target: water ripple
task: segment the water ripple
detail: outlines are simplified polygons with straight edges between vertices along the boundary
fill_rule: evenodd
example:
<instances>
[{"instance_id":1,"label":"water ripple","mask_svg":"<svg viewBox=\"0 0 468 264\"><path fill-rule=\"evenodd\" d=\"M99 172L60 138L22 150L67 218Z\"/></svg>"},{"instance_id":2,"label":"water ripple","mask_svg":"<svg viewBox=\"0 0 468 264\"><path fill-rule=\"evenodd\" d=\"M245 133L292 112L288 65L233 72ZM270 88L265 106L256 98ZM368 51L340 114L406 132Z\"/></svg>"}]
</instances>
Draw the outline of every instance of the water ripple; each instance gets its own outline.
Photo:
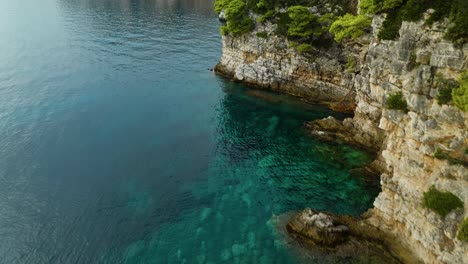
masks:
<instances>
[{"instance_id":1,"label":"water ripple","mask_svg":"<svg viewBox=\"0 0 468 264\"><path fill-rule=\"evenodd\" d=\"M274 215L306 206L351 214L361 213L371 205L376 188L349 174L349 168L365 164L367 156L348 147L322 144L309 137L301 128L304 121L335 114L325 109L306 105L285 96L247 92L243 87L214 76L207 68L212 68L222 54L218 25L211 0L20 0L0 2L0 236L0 263L162 263L205 262L294 263L299 259L286 249L272 227L270 219Z\"/></svg>"}]
</instances>

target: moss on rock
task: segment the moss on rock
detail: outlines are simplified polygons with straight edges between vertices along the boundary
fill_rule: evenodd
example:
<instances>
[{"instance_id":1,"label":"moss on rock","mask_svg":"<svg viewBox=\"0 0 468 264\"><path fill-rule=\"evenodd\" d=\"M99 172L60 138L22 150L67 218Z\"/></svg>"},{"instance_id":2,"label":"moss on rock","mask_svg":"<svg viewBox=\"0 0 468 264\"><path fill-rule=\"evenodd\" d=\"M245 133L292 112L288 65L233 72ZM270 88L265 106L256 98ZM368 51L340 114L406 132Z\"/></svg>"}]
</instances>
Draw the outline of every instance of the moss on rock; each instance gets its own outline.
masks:
<instances>
[{"instance_id":1,"label":"moss on rock","mask_svg":"<svg viewBox=\"0 0 468 264\"><path fill-rule=\"evenodd\" d=\"M453 210L457 208L463 208L463 202L456 196L450 192L443 192L438 190L432 185L429 191L425 192L423 198L423 206L432 210L441 216L444 217Z\"/></svg>"}]
</instances>

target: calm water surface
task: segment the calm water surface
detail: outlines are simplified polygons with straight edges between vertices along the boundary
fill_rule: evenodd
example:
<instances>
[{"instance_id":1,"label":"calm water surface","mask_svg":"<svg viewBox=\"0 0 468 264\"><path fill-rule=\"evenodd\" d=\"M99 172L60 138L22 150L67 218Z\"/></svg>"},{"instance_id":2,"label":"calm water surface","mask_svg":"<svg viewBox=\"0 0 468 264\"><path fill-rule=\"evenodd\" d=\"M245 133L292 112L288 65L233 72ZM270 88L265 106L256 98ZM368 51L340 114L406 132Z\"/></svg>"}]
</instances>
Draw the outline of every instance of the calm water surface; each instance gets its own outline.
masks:
<instances>
[{"instance_id":1,"label":"calm water surface","mask_svg":"<svg viewBox=\"0 0 468 264\"><path fill-rule=\"evenodd\" d=\"M349 147L319 143L302 130L302 122L334 114L325 109L304 105L287 97L264 94L260 98L244 88L215 76L209 70L220 58L221 46L217 20L209 0L0 0L0 263L296 263L302 261L286 245L272 223L274 216L307 206L339 213L359 214L371 206L377 190L368 186L361 177L351 176L348 171L367 162L368 156Z\"/></svg>"}]
</instances>

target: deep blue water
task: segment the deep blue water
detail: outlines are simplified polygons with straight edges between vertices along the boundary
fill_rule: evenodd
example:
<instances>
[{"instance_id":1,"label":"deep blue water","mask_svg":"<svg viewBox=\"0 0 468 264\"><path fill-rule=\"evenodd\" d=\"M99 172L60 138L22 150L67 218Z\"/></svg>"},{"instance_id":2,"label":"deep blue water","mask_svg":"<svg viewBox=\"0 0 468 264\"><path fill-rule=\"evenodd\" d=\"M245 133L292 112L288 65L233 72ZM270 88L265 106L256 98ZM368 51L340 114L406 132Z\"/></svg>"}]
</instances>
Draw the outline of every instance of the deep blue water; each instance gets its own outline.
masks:
<instances>
[{"instance_id":1,"label":"deep blue water","mask_svg":"<svg viewBox=\"0 0 468 264\"><path fill-rule=\"evenodd\" d=\"M296 263L302 259L286 247L272 223L272 217L308 206L316 209L357 215L369 209L378 190L368 185L363 178L349 175L349 169L364 165L369 159L365 154L346 146L321 143L308 136L302 127L303 122L336 114L317 106L309 106L288 97L252 91L216 76L210 70L220 58L221 46L217 19L210 0L0 0L0 263L283 263Z\"/></svg>"}]
</instances>

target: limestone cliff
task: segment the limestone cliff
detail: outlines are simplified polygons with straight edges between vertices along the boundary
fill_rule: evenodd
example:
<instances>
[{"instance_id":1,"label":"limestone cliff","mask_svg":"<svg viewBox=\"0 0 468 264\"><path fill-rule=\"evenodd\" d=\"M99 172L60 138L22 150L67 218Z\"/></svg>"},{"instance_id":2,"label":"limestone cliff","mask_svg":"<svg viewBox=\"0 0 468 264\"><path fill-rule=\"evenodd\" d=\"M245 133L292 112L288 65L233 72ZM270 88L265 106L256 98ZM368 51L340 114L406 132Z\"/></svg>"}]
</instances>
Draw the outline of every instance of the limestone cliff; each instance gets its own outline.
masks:
<instances>
[{"instance_id":1,"label":"limestone cliff","mask_svg":"<svg viewBox=\"0 0 468 264\"><path fill-rule=\"evenodd\" d=\"M253 32L235 38L223 36L223 56L216 70L239 81L303 97L311 101L338 101L352 97L356 104L354 119L346 119L340 126L346 131L348 140L378 151L383 171L381 175L382 192L377 197L366 221L379 229L396 238L425 263L465 263L468 258L468 244L455 238L459 223L468 216L468 172L466 167L467 129L467 113L449 104L439 104L437 98L439 91L438 78L456 79L468 66L468 44L458 48L442 38L447 22L438 23L428 26L421 22L403 22L399 33L400 37L395 41L379 41L376 36L383 19L381 16L374 16L372 35L364 36L357 42L316 50L312 55L304 56L289 48L286 39L273 35L274 25L257 25ZM455 210L443 217L422 206L423 195L433 184L440 190L452 192L464 202L464 208ZM385 108L388 97L395 92L401 92L407 103L408 112ZM465 165L434 157L437 149L465 161ZM357 60L352 70L346 68L346 59L351 56ZM270 35L266 38L257 37L258 32L266 32Z\"/></svg>"},{"instance_id":2,"label":"limestone cliff","mask_svg":"<svg viewBox=\"0 0 468 264\"><path fill-rule=\"evenodd\" d=\"M221 61L216 67L216 71L235 80L269 89L288 93L315 102L335 102L345 100L352 103L355 96L353 86L354 82L352 74L346 73L343 67L347 52L336 45L315 50L311 55L305 56L300 54L288 45L286 38L275 34L276 25L268 22L264 24L256 24L256 30L238 37L223 36L223 52ZM258 38L257 34L268 34Z\"/></svg>"},{"instance_id":3,"label":"limestone cliff","mask_svg":"<svg viewBox=\"0 0 468 264\"><path fill-rule=\"evenodd\" d=\"M462 153L467 145L467 114L450 105L439 105L436 98L438 93L436 75L455 79L468 65L468 44L459 49L442 39L444 24L437 24L431 27L425 26L423 22L413 23L404 22L400 30L400 38L396 41L373 41L370 45L360 75L357 79L357 113L362 113L355 119L362 119L367 116L384 131L385 140L382 149L382 156L385 163L385 172L381 175L382 191L376 199L369 222L378 227L397 236L403 242L421 259L427 263L462 263L468 258L468 244L454 238L459 224L468 213L468 171L462 164L452 164L445 160L440 160L434 157L437 147L453 154ZM423 193L427 191L433 184L439 189L452 192L464 202L465 210L454 210L444 218L422 206ZM397 110L389 110L382 106L390 93L401 91L408 104L408 113ZM381 18L377 17L373 20L377 25Z\"/></svg>"}]
</instances>

